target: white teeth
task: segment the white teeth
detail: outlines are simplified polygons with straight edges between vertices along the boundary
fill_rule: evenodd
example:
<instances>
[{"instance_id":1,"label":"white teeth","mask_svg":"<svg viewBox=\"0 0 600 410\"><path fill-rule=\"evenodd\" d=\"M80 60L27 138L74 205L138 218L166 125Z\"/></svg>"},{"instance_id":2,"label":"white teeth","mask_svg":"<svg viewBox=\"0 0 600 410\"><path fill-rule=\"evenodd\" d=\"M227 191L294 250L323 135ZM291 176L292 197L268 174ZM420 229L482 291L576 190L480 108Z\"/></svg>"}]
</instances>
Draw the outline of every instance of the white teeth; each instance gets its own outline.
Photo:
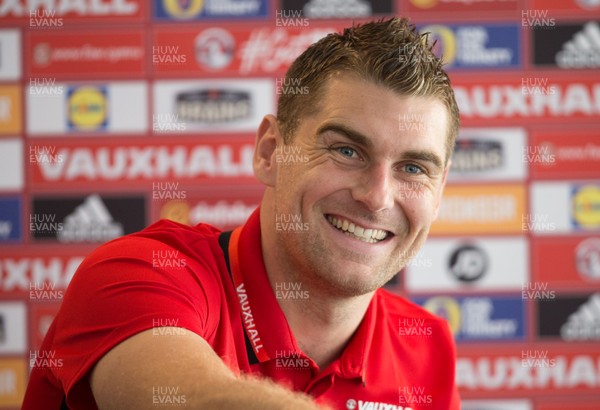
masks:
<instances>
[{"instance_id":1,"label":"white teeth","mask_svg":"<svg viewBox=\"0 0 600 410\"><path fill-rule=\"evenodd\" d=\"M357 226L353 223L346 220L342 220L331 216L326 217L330 223L345 233L363 241L370 243L375 243L386 238L387 236L387 232L383 230L375 229L370 229Z\"/></svg>"}]
</instances>

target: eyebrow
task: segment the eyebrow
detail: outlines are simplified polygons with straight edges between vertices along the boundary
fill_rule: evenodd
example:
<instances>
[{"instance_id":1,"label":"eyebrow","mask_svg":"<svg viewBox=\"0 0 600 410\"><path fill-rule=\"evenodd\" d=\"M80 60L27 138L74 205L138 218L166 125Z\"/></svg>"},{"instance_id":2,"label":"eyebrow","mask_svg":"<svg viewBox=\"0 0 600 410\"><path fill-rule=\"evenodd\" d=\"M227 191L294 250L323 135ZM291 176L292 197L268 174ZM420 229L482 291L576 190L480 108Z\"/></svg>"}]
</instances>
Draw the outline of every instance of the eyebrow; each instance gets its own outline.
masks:
<instances>
[{"instance_id":1,"label":"eyebrow","mask_svg":"<svg viewBox=\"0 0 600 410\"><path fill-rule=\"evenodd\" d=\"M343 135L357 144L370 148L374 147L371 139L359 132L342 124L334 123L328 123L330 124L325 124L318 128L317 134L320 138L326 132L331 131ZM431 163L440 170L443 168L443 161L438 155L430 151L422 150L411 150L403 153L403 159L426 161Z\"/></svg>"},{"instance_id":2,"label":"eyebrow","mask_svg":"<svg viewBox=\"0 0 600 410\"><path fill-rule=\"evenodd\" d=\"M440 170L443 168L443 163L441 158L436 154L429 151L421 150L415 150L411 151L408 151L402 154L407 159L426 161L431 162L434 166Z\"/></svg>"},{"instance_id":3,"label":"eyebrow","mask_svg":"<svg viewBox=\"0 0 600 410\"><path fill-rule=\"evenodd\" d=\"M319 127L316 134L320 137L326 132L331 131L343 135L357 144L370 148L372 148L373 144L371 140L366 136L357 131L338 123L328 123L330 124L325 124Z\"/></svg>"}]
</instances>

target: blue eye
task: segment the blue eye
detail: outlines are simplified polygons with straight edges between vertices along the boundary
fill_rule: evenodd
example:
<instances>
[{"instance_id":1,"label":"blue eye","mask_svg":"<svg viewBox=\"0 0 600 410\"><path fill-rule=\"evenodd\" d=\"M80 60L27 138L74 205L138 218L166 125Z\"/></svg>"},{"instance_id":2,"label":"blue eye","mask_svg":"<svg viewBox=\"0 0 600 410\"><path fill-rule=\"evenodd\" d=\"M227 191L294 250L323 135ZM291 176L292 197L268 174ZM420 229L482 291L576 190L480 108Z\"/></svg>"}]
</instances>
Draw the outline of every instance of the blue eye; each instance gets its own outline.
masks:
<instances>
[{"instance_id":1,"label":"blue eye","mask_svg":"<svg viewBox=\"0 0 600 410\"><path fill-rule=\"evenodd\" d=\"M353 156L356 152L355 150L349 147L340 147L339 149L338 147L338 152L347 157L353 157Z\"/></svg>"},{"instance_id":2,"label":"blue eye","mask_svg":"<svg viewBox=\"0 0 600 410\"><path fill-rule=\"evenodd\" d=\"M405 166L405 170L409 173L414 174L422 173L424 171L418 166L413 164L409 164Z\"/></svg>"}]
</instances>

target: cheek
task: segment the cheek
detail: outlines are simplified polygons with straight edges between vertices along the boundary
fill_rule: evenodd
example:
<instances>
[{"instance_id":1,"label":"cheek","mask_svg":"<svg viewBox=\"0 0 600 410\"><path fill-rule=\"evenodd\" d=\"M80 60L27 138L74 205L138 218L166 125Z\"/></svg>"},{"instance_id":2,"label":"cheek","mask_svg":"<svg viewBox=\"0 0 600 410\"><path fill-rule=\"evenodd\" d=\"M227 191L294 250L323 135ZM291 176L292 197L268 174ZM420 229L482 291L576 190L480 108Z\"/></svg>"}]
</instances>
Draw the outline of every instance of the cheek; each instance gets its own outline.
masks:
<instances>
[{"instance_id":1,"label":"cheek","mask_svg":"<svg viewBox=\"0 0 600 410\"><path fill-rule=\"evenodd\" d=\"M435 203L434 198L431 194L418 198L408 198L401 202L401 206L410 224L412 229L419 228L430 225L434 218L435 214Z\"/></svg>"},{"instance_id":2,"label":"cheek","mask_svg":"<svg viewBox=\"0 0 600 410\"><path fill-rule=\"evenodd\" d=\"M322 198L330 195L335 192L349 188L348 184L343 181L345 181L344 177L328 171L313 172L305 170L299 170L296 177L301 179L300 185L305 194L313 199L317 198Z\"/></svg>"},{"instance_id":3,"label":"cheek","mask_svg":"<svg viewBox=\"0 0 600 410\"><path fill-rule=\"evenodd\" d=\"M334 189L335 180L323 176L323 172L317 175L309 170L303 169L300 167L288 167L280 173L278 181L277 192L278 200L287 203L287 206L297 209L300 209L310 205L329 195Z\"/></svg>"}]
</instances>

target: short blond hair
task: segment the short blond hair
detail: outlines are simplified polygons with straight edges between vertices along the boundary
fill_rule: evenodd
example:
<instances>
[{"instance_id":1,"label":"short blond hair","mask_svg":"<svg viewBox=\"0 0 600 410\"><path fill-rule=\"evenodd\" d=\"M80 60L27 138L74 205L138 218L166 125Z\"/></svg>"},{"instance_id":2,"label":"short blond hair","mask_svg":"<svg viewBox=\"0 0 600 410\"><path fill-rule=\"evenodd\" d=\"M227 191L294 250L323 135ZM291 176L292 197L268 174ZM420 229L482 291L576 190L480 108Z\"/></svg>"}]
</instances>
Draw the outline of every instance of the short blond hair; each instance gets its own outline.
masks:
<instances>
[{"instance_id":1,"label":"short blond hair","mask_svg":"<svg viewBox=\"0 0 600 410\"><path fill-rule=\"evenodd\" d=\"M449 116L448 133L446 143L446 162L453 151L460 124L459 112L448 74L443 70L441 58L436 57L432 50L433 44L429 44L428 33L419 34L414 26L404 18L394 18L355 26L345 29L342 34L333 32L312 45L297 58L286 72L286 83L292 80L309 91L304 94L283 93L279 96L277 117L286 145L291 142L300 121L303 117L316 112L328 79L334 72L348 72L373 83L387 87L404 96L415 96L432 97L440 100L447 109Z\"/></svg>"}]
</instances>

